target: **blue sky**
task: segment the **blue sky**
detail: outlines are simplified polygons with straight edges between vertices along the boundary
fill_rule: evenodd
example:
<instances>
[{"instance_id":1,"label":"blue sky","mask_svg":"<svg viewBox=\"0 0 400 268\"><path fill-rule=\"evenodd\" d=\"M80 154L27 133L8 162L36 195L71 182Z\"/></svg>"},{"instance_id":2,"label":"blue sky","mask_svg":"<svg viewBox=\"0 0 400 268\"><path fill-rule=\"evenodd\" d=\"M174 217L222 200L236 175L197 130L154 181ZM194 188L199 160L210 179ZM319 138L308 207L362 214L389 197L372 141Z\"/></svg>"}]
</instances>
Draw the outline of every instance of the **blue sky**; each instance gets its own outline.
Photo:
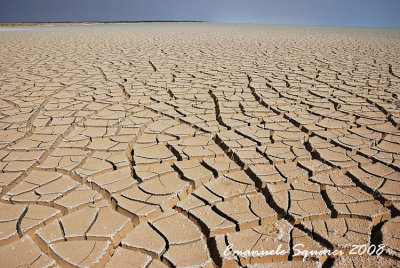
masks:
<instances>
[{"instance_id":1,"label":"blue sky","mask_svg":"<svg viewBox=\"0 0 400 268\"><path fill-rule=\"evenodd\" d=\"M229 23L293 24L312 25L392 27L400 27L400 0L269 0L140 0L12 0L0 0L0 21L5 22L69 21L98 21L145 20L196 20Z\"/></svg>"}]
</instances>

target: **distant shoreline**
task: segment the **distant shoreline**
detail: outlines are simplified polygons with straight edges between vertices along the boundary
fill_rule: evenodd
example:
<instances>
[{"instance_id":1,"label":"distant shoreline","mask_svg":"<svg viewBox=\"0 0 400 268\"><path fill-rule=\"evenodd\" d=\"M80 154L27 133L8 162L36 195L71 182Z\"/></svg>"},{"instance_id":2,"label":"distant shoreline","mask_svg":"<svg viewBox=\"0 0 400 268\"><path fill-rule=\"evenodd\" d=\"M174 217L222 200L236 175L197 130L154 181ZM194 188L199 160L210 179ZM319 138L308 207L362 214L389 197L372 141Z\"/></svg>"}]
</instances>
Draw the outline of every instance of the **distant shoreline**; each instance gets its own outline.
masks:
<instances>
[{"instance_id":1,"label":"distant shoreline","mask_svg":"<svg viewBox=\"0 0 400 268\"><path fill-rule=\"evenodd\" d=\"M206 23L209 21L164 21L160 20L162 21L108 21L104 22L96 21L92 21L70 22L0 22L0 26L3 27L28 26L46 26L44 25L51 26L73 25L85 25L106 24L137 23Z\"/></svg>"},{"instance_id":2,"label":"distant shoreline","mask_svg":"<svg viewBox=\"0 0 400 268\"><path fill-rule=\"evenodd\" d=\"M150 21L145 20L141 21L84 21L75 21L67 22L69 21L49 22L0 22L0 28L14 27L37 26L58 26L83 25L94 25L117 24L129 24L162 23L211 23L215 24L238 25L254 25L275 26L292 27L290 26L301 27L311 27L334 28L342 28L365 29L379 29L400 30L400 27L385 27L363 26L347 26L319 25L297 24L273 24L251 23L232 23L230 22L222 23L210 21L183 21L161 20L154 20Z\"/></svg>"}]
</instances>

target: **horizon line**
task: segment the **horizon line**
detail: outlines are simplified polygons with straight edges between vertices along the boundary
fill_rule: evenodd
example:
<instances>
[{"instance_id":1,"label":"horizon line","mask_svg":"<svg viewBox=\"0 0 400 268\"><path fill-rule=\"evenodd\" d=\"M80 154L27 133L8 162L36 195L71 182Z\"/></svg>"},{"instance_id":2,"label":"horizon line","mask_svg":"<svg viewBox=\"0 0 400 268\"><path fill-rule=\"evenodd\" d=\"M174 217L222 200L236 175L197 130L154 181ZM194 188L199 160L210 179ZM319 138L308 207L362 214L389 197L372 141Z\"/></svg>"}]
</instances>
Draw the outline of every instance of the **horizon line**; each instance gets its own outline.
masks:
<instances>
[{"instance_id":1,"label":"horizon line","mask_svg":"<svg viewBox=\"0 0 400 268\"><path fill-rule=\"evenodd\" d=\"M36 21L14 22L10 22L0 21L0 27L25 26L40 26L43 24L104 24L133 23L131 24L138 23L203 23L226 24L240 24L263 25L300 26L330 27L356 28L367 28L400 29L400 26L366 26L344 25L338 25L316 24L295 24L287 23L289 24L275 23L267 23L245 22L220 22L197 20L125 20L105 21L101 21L90 20L86 21Z\"/></svg>"}]
</instances>

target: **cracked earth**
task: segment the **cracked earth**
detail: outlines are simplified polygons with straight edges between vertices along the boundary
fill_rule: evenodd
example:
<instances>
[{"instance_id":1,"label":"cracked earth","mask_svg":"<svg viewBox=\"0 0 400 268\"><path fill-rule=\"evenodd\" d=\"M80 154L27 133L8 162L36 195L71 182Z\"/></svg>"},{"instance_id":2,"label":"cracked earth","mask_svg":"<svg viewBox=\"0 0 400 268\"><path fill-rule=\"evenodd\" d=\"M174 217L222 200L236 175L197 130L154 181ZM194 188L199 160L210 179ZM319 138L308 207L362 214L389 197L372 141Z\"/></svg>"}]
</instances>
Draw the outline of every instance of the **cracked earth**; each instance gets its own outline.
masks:
<instances>
[{"instance_id":1,"label":"cracked earth","mask_svg":"<svg viewBox=\"0 0 400 268\"><path fill-rule=\"evenodd\" d=\"M0 267L214 267L320 267L391 267L400 265L400 36L399 30L321 28L198 24L137 24L131 25L33 27L20 31L0 32L0 254ZM311 257L302 263L302 256L294 256L293 246L301 242L308 250L332 249L344 250L345 255L337 257ZM270 250L282 245L285 255L254 257L225 256L224 251L230 243L233 250ZM386 245L382 256L356 256L348 254L353 244L378 245L382 243Z\"/></svg>"}]
</instances>

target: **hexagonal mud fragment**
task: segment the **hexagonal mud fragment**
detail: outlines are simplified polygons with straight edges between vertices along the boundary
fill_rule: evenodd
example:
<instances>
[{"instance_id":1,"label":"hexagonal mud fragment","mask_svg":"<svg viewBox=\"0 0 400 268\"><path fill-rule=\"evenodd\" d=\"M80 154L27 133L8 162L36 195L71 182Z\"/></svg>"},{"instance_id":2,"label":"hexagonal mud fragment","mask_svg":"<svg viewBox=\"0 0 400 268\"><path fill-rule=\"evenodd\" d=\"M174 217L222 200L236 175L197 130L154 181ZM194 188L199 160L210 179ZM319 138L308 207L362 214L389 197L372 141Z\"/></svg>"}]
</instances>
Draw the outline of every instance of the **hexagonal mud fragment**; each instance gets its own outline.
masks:
<instances>
[{"instance_id":1,"label":"hexagonal mud fragment","mask_svg":"<svg viewBox=\"0 0 400 268\"><path fill-rule=\"evenodd\" d=\"M166 104L165 102L161 101L159 102L152 102L151 104L147 104L146 107L152 110L156 111L160 113L168 114L170 113L174 113L175 111L172 107ZM164 100L164 98L160 99L163 100ZM168 99L170 98L166 96ZM179 132L179 129L178 130Z\"/></svg>"},{"instance_id":2,"label":"hexagonal mud fragment","mask_svg":"<svg viewBox=\"0 0 400 268\"><path fill-rule=\"evenodd\" d=\"M400 201L400 173L387 166L380 163L377 163L372 165L358 168L359 169L349 170L349 174L359 183L367 188L371 193L378 194L385 202L385 206L389 206L392 202L396 202Z\"/></svg>"},{"instance_id":3,"label":"hexagonal mud fragment","mask_svg":"<svg viewBox=\"0 0 400 268\"><path fill-rule=\"evenodd\" d=\"M180 139L184 138L185 137L192 137L196 135L199 131L185 124L180 124L169 128L164 131L165 133L176 137Z\"/></svg>"},{"instance_id":4,"label":"hexagonal mud fragment","mask_svg":"<svg viewBox=\"0 0 400 268\"><path fill-rule=\"evenodd\" d=\"M257 143L258 145L271 143L271 132L256 125L252 125L252 126L245 127L236 129L235 131Z\"/></svg>"},{"instance_id":5,"label":"hexagonal mud fragment","mask_svg":"<svg viewBox=\"0 0 400 268\"><path fill-rule=\"evenodd\" d=\"M202 206L194 208L189 210L189 216L194 218L201 226L207 237L212 237L218 234L236 231L236 224L228 219L222 216L217 213L209 206L202 205Z\"/></svg>"},{"instance_id":6,"label":"hexagonal mud fragment","mask_svg":"<svg viewBox=\"0 0 400 268\"><path fill-rule=\"evenodd\" d=\"M303 161L303 160L298 162L298 165L303 168L307 170L311 175L324 174L332 169L331 167L320 161L315 159L311 159L313 160Z\"/></svg>"},{"instance_id":7,"label":"hexagonal mud fragment","mask_svg":"<svg viewBox=\"0 0 400 268\"><path fill-rule=\"evenodd\" d=\"M278 183L282 183L286 181L285 177L282 176L278 171L274 165L254 165L256 166L251 166L250 165L249 170L255 179L256 178L257 182L261 188L265 188L268 183L274 183L272 184Z\"/></svg>"},{"instance_id":8,"label":"hexagonal mud fragment","mask_svg":"<svg viewBox=\"0 0 400 268\"><path fill-rule=\"evenodd\" d=\"M14 242L1 247L0 248L0 257L3 267L48 267L56 265L56 262L45 254L41 252L37 245L33 241L30 236L27 235Z\"/></svg>"},{"instance_id":9,"label":"hexagonal mud fragment","mask_svg":"<svg viewBox=\"0 0 400 268\"><path fill-rule=\"evenodd\" d=\"M309 129L309 131L313 131L317 136L322 138L326 140L332 144L333 145L338 145L338 143L334 141L337 140L338 137L342 137L348 135L347 128L343 129L324 129L317 125L315 125Z\"/></svg>"},{"instance_id":10,"label":"hexagonal mud fragment","mask_svg":"<svg viewBox=\"0 0 400 268\"><path fill-rule=\"evenodd\" d=\"M44 151L10 151L12 152L8 153L6 157L2 157L2 161L6 162L25 161L32 162L34 163L40 160L41 157L44 153Z\"/></svg>"},{"instance_id":11,"label":"hexagonal mud fragment","mask_svg":"<svg viewBox=\"0 0 400 268\"><path fill-rule=\"evenodd\" d=\"M210 158L221 157L225 155L221 148L213 141L211 137L207 136L200 135L194 137L186 138L182 140L171 142L168 143L171 148L179 155L179 159L194 159L201 160L206 158Z\"/></svg>"},{"instance_id":12,"label":"hexagonal mud fragment","mask_svg":"<svg viewBox=\"0 0 400 268\"><path fill-rule=\"evenodd\" d=\"M400 217L396 217L389 220L383 225L381 230L382 236L382 242L385 246L385 250L389 255L394 256L398 258L400 257L400 238L399 231Z\"/></svg>"},{"instance_id":13,"label":"hexagonal mud fragment","mask_svg":"<svg viewBox=\"0 0 400 268\"><path fill-rule=\"evenodd\" d=\"M117 132L117 128L115 127L101 127L97 126L97 127L86 126L80 133L81 135L88 136L93 138L98 137L114 136ZM88 121L85 121L85 125L87 122Z\"/></svg>"},{"instance_id":14,"label":"hexagonal mud fragment","mask_svg":"<svg viewBox=\"0 0 400 268\"><path fill-rule=\"evenodd\" d=\"M322 189L326 189L326 186L343 187L352 187L356 186L354 182L347 176L343 174L341 170L336 169L334 170L322 173L315 175L310 178L311 181L320 184Z\"/></svg>"},{"instance_id":15,"label":"hexagonal mud fragment","mask_svg":"<svg viewBox=\"0 0 400 268\"><path fill-rule=\"evenodd\" d=\"M308 178L308 172L294 163L290 162L290 163L281 164L279 165L275 165L276 168L281 175L286 178L286 182L290 182L294 181L303 180Z\"/></svg>"},{"instance_id":16,"label":"hexagonal mud fragment","mask_svg":"<svg viewBox=\"0 0 400 268\"><path fill-rule=\"evenodd\" d=\"M321 158L332 166L337 167L343 170L347 170L355 168L360 165L363 164L363 165L371 163L372 162L368 159L359 155L357 155L354 153L350 153L344 149L339 147L331 147L333 148L321 149L317 149L317 151Z\"/></svg>"},{"instance_id":17,"label":"hexagonal mud fragment","mask_svg":"<svg viewBox=\"0 0 400 268\"><path fill-rule=\"evenodd\" d=\"M135 147L134 149L133 158L135 165L145 165L165 162L167 163L171 163L176 160L176 158L173 154L166 146L161 144L156 144L158 145L151 145L147 147Z\"/></svg>"},{"instance_id":18,"label":"hexagonal mud fragment","mask_svg":"<svg viewBox=\"0 0 400 268\"><path fill-rule=\"evenodd\" d=\"M16 196L29 192L39 187L48 183L56 180L62 176L62 174L54 172L52 172L38 171L34 170L25 178L19 183L7 192L7 194L1 198L8 200L12 199Z\"/></svg>"},{"instance_id":19,"label":"hexagonal mud fragment","mask_svg":"<svg viewBox=\"0 0 400 268\"><path fill-rule=\"evenodd\" d=\"M207 167L213 171L215 175L220 176L229 172L239 171L240 167L233 161L227 157L226 156L224 157L209 158L205 158L204 157L203 162Z\"/></svg>"},{"instance_id":20,"label":"hexagonal mud fragment","mask_svg":"<svg viewBox=\"0 0 400 268\"><path fill-rule=\"evenodd\" d=\"M97 186L98 190L102 191L109 196L113 194L129 188L134 187L138 182L132 177L130 168L123 168L86 178L89 182Z\"/></svg>"},{"instance_id":21,"label":"hexagonal mud fragment","mask_svg":"<svg viewBox=\"0 0 400 268\"><path fill-rule=\"evenodd\" d=\"M110 241L93 241L83 240L81 241L69 241L57 242L50 245L50 247L58 261L64 264L68 265L72 265L78 267L103 267L110 257Z\"/></svg>"},{"instance_id":22,"label":"hexagonal mud fragment","mask_svg":"<svg viewBox=\"0 0 400 268\"><path fill-rule=\"evenodd\" d=\"M213 178L213 175L211 171L207 169L198 162L198 160L187 160L185 161L175 161L174 164L179 170L182 174L185 179L190 181L192 185L196 188Z\"/></svg>"},{"instance_id":23,"label":"hexagonal mud fragment","mask_svg":"<svg viewBox=\"0 0 400 268\"><path fill-rule=\"evenodd\" d=\"M60 197L64 194L73 189L80 184L66 175L65 175L49 182L46 182L36 185L29 182L28 181L26 185L26 180L23 180L16 188L20 186L26 186L31 185L32 189L27 188L25 192L22 192L10 197L6 196L3 198L9 198L14 201L21 202L41 202L46 203L51 205L54 200Z\"/></svg>"},{"instance_id":24,"label":"hexagonal mud fragment","mask_svg":"<svg viewBox=\"0 0 400 268\"><path fill-rule=\"evenodd\" d=\"M65 134L65 133L70 125L71 124L65 123L67 124L52 124L48 126L38 126L35 130L34 132L38 134L57 135L61 134Z\"/></svg>"},{"instance_id":25,"label":"hexagonal mud fragment","mask_svg":"<svg viewBox=\"0 0 400 268\"><path fill-rule=\"evenodd\" d=\"M159 206L164 210L167 208L172 206L177 203L179 198L182 198L187 195L191 188L189 182L181 180L176 173L170 173L157 178L152 179L144 182L139 185L139 187L136 187L124 192L122 192L121 196L128 199Z\"/></svg>"},{"instance_id":26,"label":"hexagonal mud fragment","mask_svg":"<svg viewBox=\"0 0 400 268\"><path fill-rule=\"evenodd\" d=\"M240 195L254 193L256 190L253 181L242 171L237 171L239 172L228 173L223 176L216 179L205 184L204 183L205 188L209 190L213 194L218 197L224 200ZM198 189L200 190L194 193L199 196L198 194L202 187Z\"/></svg>"},{"instance_id":27,"label":"hexagonal mud fragment","mask_svg":"<svg viewBox=\"0 0 400 268\"><path fill-rule=\"evenodd\" d=\"M312 158L309 152L308 152L303 144L297 141L296 142L284 141L285 142L275 143L257 147L258 152L259 151L273 163L276 164L284 163L301 160L307 160Z\"/></svg>"},{"instance_id":28,"label":"hexagonal mud fragment","mask_svg":"<svg viewBox=\"0 0 400 268\"><path fill-rule=\"evenodd\" d=\"M396 140L396 138L393 138L394 137L398 136L398 132L396 136L392 135L387 138L388 137L386 137L376 145L372 146L372 148L377 150L378 151L394 154L393 155L396 160L399 157L395 157L399 155L400 145ZM392 137L392 138L388 138L391 137Z\"/></svg>"},{"instance_id":29,"label":"hexagonal mud fragment","mask_svg":"<svg viewBox=\"0 0 400 268\"><path fill-rule=\"evenodd\" d=\"M346 122L333 119L329 118L326 118L317 123L317 125L325 129L342 129L350 127L348 126L350 125Z\"/></svg>"},{"instance_id":30,"label":"hexagonal mud fragment","mask_svg":"<svg viewBox=\"0 0 400 268\"><path fill-rule=\"evenodd\" d=\"M338 188L327 186L326 189L326 193L331 203L333 208L340 217L357 217L371 219L374 226L375 225L382 221L386 220L390 218L390 211L384 207L376 200L372 196L360 189L355 187Z\"/></svg>"},{"instance_id":31,"label":"hexagonal mud fragment","mask_svg":"<svg viewBox=\"0 0 400 268\"><path fill-rule=\"evenodd\" d=\"M94 207L86 207L76 211L65 216L60 219L60 223L63 229L64 236L68 240L79 238L83 239L87 232L94 222L97 216L99 209Z\"/></svg>"},{"instance_id":32,"label":"hexagonal mud fragment","mask_svg":"<svg viewBox=\"0 0 400 268\"><path fill-rule=\"evenodd\" d=\"M1 168L3 172L27 172L35 165L36 161L14 161L10 162L1 162L2 166Z\"/></svg>"},{"instance_id":33,"label":"hexagonal mud fragment","mask_svg":"<svg viewBox=\"0 0 400 268\"><path fill-rule=\"evenodd\" d=\"M137 201L146 204L157 206L162 210L164 210L172 206L177 203L179 199L178 194L179 193L156 194L149 193L144 191L138 187L136 187L132 189L121 193L121 196L125 198L129 199L133 201ZM180 196L181 195L183 193L179 192ZM183 195L183 196L187 193L183 194Z\"/></svg>"},{"instance_id":34,"label":"hexagonal mud fragment","mask_svg":"<svg viewBox=\"0 0 400 268\"><path fill-rule=\"evenodd\" d=\"M30 135L32 136L26 137L24 138L15 144L10 146L10 149L15 150L24 150L28 151L33 150L47 150L51 148L54 144L59 136L57 135L35 134Z\"/></svg>"},{"instance_id":35,"label":"hexagonal mud fragment","mask_svg":"<svg viewBox=\"0 0 400 268\"><path fill-rule=\"evenodd\" d=\"M90 142L90 138L88 137L80 136L69 139L64 140L57 146L60 148L83 148L89 144Z\"/></svg>"},{"instance_id":36,"label":"hexagonal mud fragment","mask_svg":"<svg viewBox=\"0 0 400 268\"><path fill-rule=\"evenodd\" d=\"M224 126L220 125L218 121L215 120L215 116L212 116L213 120L206 120L200 119L199 122L196 123L195 126L202 130L204 132L212 134L210 135L214 135L217 133L221 131L226 131L226 129ZM180 119L186 123L189 123L189 125L194 125L194 123L198 120L192 118L186 117ZM194 117L201 117L202 115L197 115ZM207 115L203 115L205 118Z\"/></svg>"},{"instance_id":37,"label":"hexagonal mud fragment","mask_svg":"<svg viewBox=\"0 0 400 268\"><path fill-rule=\"evenodd\" d=\"M27 211L27 205L18 204L16 205L6 204L0 203L0 244L4 244L9 240L13 240L18 238L18 234L17 227L18 223L23 217Z\"/></svg>"},{"instance_id":38,"label":"hexagonal mud fragment","mask_svg":"<svg viewBox=\"0 0 400 268\"><path fill-rule=\"evenodd\" d=\"M329 217L331 213L326 204L320 192L320 186L317 184L309 182L296 182L289 184L280 184L276 185L270 184L267 187L273 201L281 212L282 213L286 213L293 218L296 223L298 223L304 220L324 219Z\"/></svg>"},{"instance_id":39,"label":"hexagonal mud fragment","mask_svg":"<svg viewBox=\"0 0 400 268\"><path fill-rule=\"evenodd\" d=\"M140 146L138 145L143 146L145 147L150 145L159 143L164 144L165 144L170 141L175 141L178 139L172 136L159 133L158 134L152 133L144 133L138 137L135 145Z\"/></svg>"},{"instance_id":40,"label":"hexagonal mud fragment","mask_svg":"<svg viewBox=\"0 0 400 268\"><path fill-rule=\"evenodd\" d=\"M81 186L77 188L63 197L55 201L55 203L69 210L71 210L76 209L85 204L93 203L101 199L103 197L99 193L91 189L87 186L85 185L81 185Z\"/></svg>"},{"instance_id":41,"label":"hexagonal mud fragment","mask_svg":"<svg viewBox=\"0 0 400 268\"><path fill-rule=\"evenodd\" d=\"M287 129L283 131L275 131L272 136L272 140L273 140L276 142L295 141L297 141L304 142L308 140L308 135L296 127L293 126L293 127Z\"/></svg>"},{"instance_id":42,"label":"hexagonal mud fragment","mask_svg":"<svg viewBox=\"0 0 400 268\"><path fill-rule=\"evenodd\" d=\"M166 243L163 237L156 232L147 222L143 222L138 225L124 237L121 243L123 247L133 248L143 250L152 254L159 256L164 252L166 247Z\"/></svg>"},{"instance_id":43,"label":"hexagonal mud fragment","mask_svg":"<svg viewBox=\"0 0 400 268\"><path fill-rule=\"evenodd\" d=\"M174 172L174 170L169 164L165 163L160 163L162 164L143 165L135 166L133 168L134 175L138 178L140 182L159 176L170 173Z\"/></svg>"},{"instance_id":44,"label":"hexagonal mud fragment","mask_svg":"<svg viewBox=\"0 0 400 268\"><path fill-rule=\"evenodd\" d=\"M107 239L111 240L114 246L118 245L121 240L133 227L132 223L130 219L116 212L109 207L104 207L99 210L95 219L95 220L89 228L85 235L89 239Z\"/></svg>"},{"instance_id":45,"label":"hexagonal mud fragment","mask_svg":"<svg viewBox=\"0 0 400 268\"><path fill-rule=\"evenodd\" d=\"M110 260L106 263L105 267L109 268L118 267L139 267L143 268L148 267L151 261L151 257L143 253L126 249L119 247L114 251L113 255Z\"/></svg>"},{"instance_id":46,"label":"hexagonal mud fragment","mask_svg":"<svg viewBox=\"0 0 400 268\"><path fill-rule=\"evenodd\" d=\"M64 241L65 239L64 234L64 230L62 230L59 220L55 220L51 222L42 227L35 231L35 234L39 237L38 241L42 246L42 248L46 248L48 250L45 252L49 252L49 245L57 241Z\"/></svg>"},{"instance_id":47,"label":"hexagonal mud fragment","mask_svg":"<svg viewBox=\"0 0 400 268\"><path fill-rule=\"evenodd\" d=\"M197 226L193 223L186 217L182 214L170 209L165 212L157 217L149 221L151 225L159 231L162 235L166 237L170 245L175 244L182 244L198 240L202 238L202 234ZM180 231L184 228L184 232Z\"/></svg>"},{"instance_id":48,"label":"hexagonal mud fragment","mask_svg":"<svg viewBox=\"0 0 400 268\"><path fill-rule=\"evenodd\" d=\"M254 183L252 179L243 171L240 171L236 172L229 172L223 176L234 181L250 185L254 185Z\"/></svg>"},{"instance_id":49,"label":"hexagonal mud fragment","mask_svg":"<svg viewBox=\"0 0 400 268\"><path fill-rule=\"evenodd\" d=\"M334 145L321 138L317 136L313 136L309 139L308 143L309 142L311 146L313 152L319 149L325 149L329 148L334 147Z\"/></svg>"},{"instance_id":50,"label":"hexagonal mud fragment","mask_svg":"<svg viewBox=\"0 0 400 268\"><path fill-rule=\"evenodd\" d=\"M119 195L113 195L112 199L116 204L116 210L126 216L132 217L135 223L144 221L149 218L160 214L162 211L160 206L139 201L130 199L130 198L117 194Z\"/></svg>"},{"instance_id":51,"label":"hexagonal mud fragment","mask_svg":"<svg viewBox=\"0 0 400 268\"><path fill-rule=\"evenodd\" d=\"M377 132L367 128L353 128L348 130L349 132L354 134L362 138L363 139L375 141L375 140L378 141L383 137L382 133ZM368 122L364 120L359 120L358 123L364 122ZM376 120L375 122L377 122Z\"/></svg>"},{"instance_id":52,"label":"hexagonal mud fragment","mask_svg":"<svg viewBox=\"0 0 400 268\"><path fill-rule=\"evenodd\" d=\"M3 187L8 187L21 176L22 173L12 172L14 173L0 173L0 186Z\"/></svg>"},{"instance_id":53,"label":"hexagonal mud fragment","mask_svg":"<svg viewBox=\"0 0 400 268\"><path fill-rule=\"evenodd\" d=\"M400 163L399 158L400 160L400 155L396 152L392 152L384 150L382 150L374 146L373 146L369 148L363 148L359 150L360 155L367 157L373 160L373 161L382 162L386 164L387 165L391 165L397 168L397 170L400 166Z\"/></svg>"},{"instance_id":54,"label":"hexagonal mud fragment","mask_svg":"<svg viewBox=\"0 0 400 268\"><path fill-rule=\"evenodd\" d=\"M126 151L116 151L108 152L100 151L96 151L93 155L93 157L111 163L113 167L113 169L121 169L121 168L129 166L130 164Z\"/></svg>"},{"instance_id":55,"label":"hexagonal mud fragment","mask_svg":"<svg viewBox=\"0 0 400 268\"><path fill-rule=\"evenodd\" d=\"M347 253L349 252L354 245L360 245L364 244L369 245L371 238L372 223L369 221L364 219L348 218L332 218L334 219L321 220L309 221L301 223L307 230L315 236L320 237L335 249L342 250Z\"/></svg>"},{"instance_id":56,"label":"hexagonal mud fragment","mask_svg":"<svg viewBox=\"0 0 400 268\"><path fill-rule=\"evenodd\" d=\"M227 151L230 151L234 149L249 148L255 148L257 144L253 141L238 134L232 131L224 131L226 132L221 132L216 135L216 141L222 143L222 147Z\"/></svg>"},{"instance_id":57,"label":"hexagonal mud fragment","mask_svg":"<svg viewBox=\"0 0 400 268\"><path fill-rule=\"evenodd\" d=\"M45 185L35 189L34 193L38 195L41 197L37 200L40 201L47 202L52 201L56 198L57 198L73 189L77 186L79 185L79 183L68 176L65 175L60 178Z\"/></svg>"},{"instance_id":58,"label":"hexagonal mud fragment","mask_svg":"<svg viewBox=\"0 0 400 268\"><path fill-rule=\"evenodd\" d=\"M219 194L214 193L209 189L203 185L202 186L194 190L192 193L195 197L201 200L205 203L209 205L213 205L218 202L222 201L224 199L221 197L217 195Z\"/></svg>"},{"instance_id":59,"label":"hexagonal mud fragment","mask_svg":"<svg viewBox=\"0 0 400 268\"><path fill-rule=\"evenodd\" d=\"M239 162L241 166L245 169L250 166L257 165L268 165L269 161L255 149L248 149L244 150L235 150L234 153L234 157L236 160L236 162Z\"/></svg>"},{"instance_id":60,"label":"hexagonal mud fragment","mask_svg":"<svg viewBox=\"0 0 400 268\"><path fill-rule=\"evenodd\" d=\"M84 178L105 172L110 171L114 169L111 163L101 159L95 158L92 156L87 159L83 165L81 165L74 169L74 172L78 174L80 176Z\"/></svg>"},{"instance_id":61,"label":"hexagonal mud fragment","mask_svg":"<svg viewBox=\"0 0 400 268\"><path fill-rule=\"evenodd\" d=\"M126 127L122 126L121 122L119 125L121 127L118 133L120 135L130 135L135 136L139 135L140 129L141 128Z\"/></svg>"},{"instance_id":62,"label":"hexagonal mud fragment","mask_svg":"<svg viewBox=\"0 0 400 268\"><path fill-rule=\"evenodd\" d=\"M333 139L332 138L332 142L336 144L349 150L357 150L361 148L369 147L371 146L373 142L369 139L364 139L357 135L353 134L348 134L345 136L340 136Z\"/></svg>"},{"instance_id":63,"label":"hexagonal mud fragment","mask_svg":"<svg viewBox=\"0 0 400 268\"><path fill-rule=\"evenodd\" d=\"M30 205L27 210L27 211L24 215L24 217L20 221L19 228L22 233L26 233L28 231L33 228L36 228L55 217L61 214L60 210L53 208L44 206L36 205Z\"/></svg>"},{"instance_id":64,"label":"hexagonal mud fragment","mask_svg":"<svg viewBox=\"0 0 400 268\"><path fill-rule=\"evenodd\" d=\"M70 171L78 166L86 156L88 153L87 151L77 148L56 148L45 160L44 162L39 165L40 168L47 169L55 169L53 170L61 169L65 170Z\"/></svg>"},{"instance_id":65,"label":"hexagonal mud fragment","mask_svg":"<svg viewBox=\"0 0 400 268\"><path fill-rule=\"evenodd\" d=\"M18 140L24 136L28 130L28 128L11 129L13 128L5 129L3 127L2 132L0 135L0 147L2 147L12 143Z\"/></svg>"},{"instance_id":66,"label":"hexagonal mud fragment","mask_svg":"<svg viewBox=\"0 0 400 268\"><path fill-rule=\"evenodd\" d=\"M224 126L225 126L229 129L234 129L244 127L249 125L249 123L253 124L257 124L259 121L259 119L254 117L243 115L245 114L237 113L222 113L221 120Z\"/></svg>"},{"instance_id":67,"label":"hexagonal mud fragment","mask_svg":"<svg viewBox=\"0 0 400 268\"><path fill-rule=\"evenodd\" d=\"M176 208L182 211L183 212L189 212L189 210L200 207L205 205L204 201L201 200L196 196L192 194L190 194L184 198L176 204Z\"/></svg>"},{"instance_id":68,"label":"hexagonal mud fragment","mask_svg":"<svg viewBox=\"0 0 400 268\"><path fill-rule=\"evenodd\" d=\"M138 131L141 126L143 126L148 123L151 122L151 118L143 118L136 116L141 114L140 113L140 111L138 114L132 115L127 116L119 125L124 129L130 128L128 129L134 129ZM145 111L143 110L143 112L147 112Z\"/></svg>"},{"instance_id":69,"label":"hexagonal mud fragment","mask_svg":"<svg viewBox=\"0 0 400 268\"><path fill-rule=\"evenodd\" d=\"M93 150L107 150L107 151L111 150L117 146L118 146L119 143L111 138L94 138L91 143L86 147Z\"/></svg>"},{"instance_id":70,"label":"hexagonal mud fragment","mask_svg":"<svg viewBox=\"0 0 400 268\"><path fill-rule=\"evenodd\" d=\"M138 187L144 191L144 192L149 193L156 195L165 195L173 193L177 194L186 189L190 187L189 183L180 179L177 173L173 173L167 174L155 179L145 181L145 182L141 183Z\"/></svg>"},{"instance_id":71,"label":"hexagonal mud fragment","mask_svg":"<svg viewBox=\"0 0 400 268\"><path fill-rule=\"evenodd\" d=\"M279 216L278 215L266 202L264 195L260 193L258 193L254 195L247 195L247 198L249 202L249 207L253 214L257 215L260 219L260 224L263 225L272 221L277 220L278 220Z\"/></svg>"},{"instance_id":72,"label":"hexagonal mud fragment","mask_svg":"<svg viewBox=\"0 0 400 268\"><path fill-rule=\"evenodd\" d=\"M233 199L216 204L215 208L227 218L232 220L239 226L240 230L246 229L252 227L279 219L277 213L266 203L263 194L258 193L254 195L241 196L233 198Z\"/></svg>"},{"instance_id":73,"label":"hexagonal mud fragment","mask_svg":"<svg viewBox=\"0 0 400 268\"><path fill-rule=\"evenodd\" d=\"M212 261L209 255L207 248L206 242L202 239L198 240L183 244L175 244L171 245L167 252L163 256L173 265L177 267L213 267Z\"/></svg>"}]
</instances>

